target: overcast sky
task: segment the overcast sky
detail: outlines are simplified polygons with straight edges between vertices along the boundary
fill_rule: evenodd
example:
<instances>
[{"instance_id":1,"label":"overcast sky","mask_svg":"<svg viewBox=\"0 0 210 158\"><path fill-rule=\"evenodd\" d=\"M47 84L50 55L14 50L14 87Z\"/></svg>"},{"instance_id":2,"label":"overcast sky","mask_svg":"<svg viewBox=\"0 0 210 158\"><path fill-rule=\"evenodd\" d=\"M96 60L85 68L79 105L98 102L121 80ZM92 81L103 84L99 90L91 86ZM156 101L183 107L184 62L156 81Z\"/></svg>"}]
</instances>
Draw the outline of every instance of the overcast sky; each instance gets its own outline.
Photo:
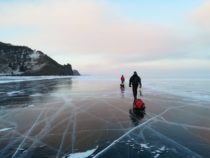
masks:
<instances>
[{"instance_id":1,"label":"overcast sky","mask_svg":"<svg viewBox=\"0 0 210 158\"><path fill-rule=\"evenodd\" d=\"M62 64L71 63L74 68L79 70L82 74L107 75L114 75L118 76L122 74L131 75L135 69L141 76L179 76L177 77L205 76L210 74L210 0L36 0L32 1L28 0L0 0L0 41L17 45L25 45L35 49L40 50Z\"/></svg>"}]
</instances>

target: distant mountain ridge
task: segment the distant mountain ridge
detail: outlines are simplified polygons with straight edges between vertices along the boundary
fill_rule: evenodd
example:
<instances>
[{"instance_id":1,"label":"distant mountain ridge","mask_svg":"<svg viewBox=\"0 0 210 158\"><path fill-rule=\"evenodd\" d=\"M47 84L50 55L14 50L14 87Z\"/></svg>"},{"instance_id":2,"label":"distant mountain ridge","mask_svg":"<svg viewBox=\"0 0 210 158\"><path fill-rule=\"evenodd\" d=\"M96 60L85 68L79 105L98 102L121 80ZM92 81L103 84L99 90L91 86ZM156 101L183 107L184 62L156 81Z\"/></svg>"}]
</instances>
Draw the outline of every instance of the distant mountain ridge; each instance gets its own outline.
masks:
<instances>
[{"instance_id":1,"label":"distant mountain ridge","mask_svg":"<svg viewBox=\"0 0 210 158\"><path fill-rule=\"evenodd\" d=\"M65 65L61 65L51 58L42 52L41 51L33 50L31 48L24 46L15 46L13 45L0 42L0 75L22 75L26 76L53 75L80 75L78 71L76 70L72 70L72 66L69 64Z\"/></svg>"}]
</instances>

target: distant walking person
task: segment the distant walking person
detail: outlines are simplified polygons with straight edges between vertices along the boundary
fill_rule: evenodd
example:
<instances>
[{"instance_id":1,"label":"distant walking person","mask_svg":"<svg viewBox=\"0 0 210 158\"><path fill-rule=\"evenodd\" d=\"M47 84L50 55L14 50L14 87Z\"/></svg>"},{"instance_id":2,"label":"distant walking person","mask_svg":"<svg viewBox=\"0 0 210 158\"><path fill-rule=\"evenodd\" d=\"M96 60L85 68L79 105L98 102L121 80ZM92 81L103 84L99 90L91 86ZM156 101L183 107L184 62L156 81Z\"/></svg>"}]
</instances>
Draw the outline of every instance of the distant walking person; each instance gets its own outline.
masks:
<instances>
[{"instance_id":1,"label":"distant walking person","mask_svg":"<svg viewBox=\"0 0 210 158\"><path fill-rule=\"evenodd\" d=\"M129 81L129 86L130 88L132 84L132 87L134 99L135 101L137 98L137 89L139 84L140 88L142 87L141 80L142 79L138 76L136 71L134 71L134 73L131 77Z\"/></svg>"},{"instance_id":2,"label":"distant walking person","mask_svg":"<svg viewBox=\"0 0 210 158\"><path fill-rule=\"evenodd\" d=\"M123 74L121 77L121 82L120 87L122 92L123 91L124 93L124 87L125 89L124 83L125 79Z\"/></svg>"},{"instance_id":3,"label":"distant walking person","mask_svg":"<svg viewBox=\"0 0 210 158\"><path fill-rule=\"evenodd\" d=\"M121 77L121 84L124 84L125 79L123 74Z\"/></svg>"}]
</instances>

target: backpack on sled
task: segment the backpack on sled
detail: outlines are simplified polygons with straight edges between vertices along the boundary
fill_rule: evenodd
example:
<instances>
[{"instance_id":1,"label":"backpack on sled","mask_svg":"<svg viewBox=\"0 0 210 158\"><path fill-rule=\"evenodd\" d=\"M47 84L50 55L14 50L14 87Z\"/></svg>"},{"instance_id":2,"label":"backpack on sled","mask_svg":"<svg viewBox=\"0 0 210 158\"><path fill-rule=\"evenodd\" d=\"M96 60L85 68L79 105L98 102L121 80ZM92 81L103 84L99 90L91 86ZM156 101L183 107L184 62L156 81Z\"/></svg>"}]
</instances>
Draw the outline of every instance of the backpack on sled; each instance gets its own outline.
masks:
<instances>
[{"instance_id":1,"label":"backpack on sled","mask_svg":"<svg viewBox=\"0 0 210 158\"><path fill-rule=\"evenodd\" d=\"M125 87L123 83L121 84L120 85L121 90L122 89L126 88Z\"/></svg>"},{"instance_id":2,"label":"backpack on sled","mask_svg":"<svg viewBox=\"0 0 210 158\"><path fill-rule=\"evenodd\" d=\"M143 111L145 110L145 106L144 102L140 99L135 99L133 103L133 108L134 110Z\"/></svg>"}]
</instances>

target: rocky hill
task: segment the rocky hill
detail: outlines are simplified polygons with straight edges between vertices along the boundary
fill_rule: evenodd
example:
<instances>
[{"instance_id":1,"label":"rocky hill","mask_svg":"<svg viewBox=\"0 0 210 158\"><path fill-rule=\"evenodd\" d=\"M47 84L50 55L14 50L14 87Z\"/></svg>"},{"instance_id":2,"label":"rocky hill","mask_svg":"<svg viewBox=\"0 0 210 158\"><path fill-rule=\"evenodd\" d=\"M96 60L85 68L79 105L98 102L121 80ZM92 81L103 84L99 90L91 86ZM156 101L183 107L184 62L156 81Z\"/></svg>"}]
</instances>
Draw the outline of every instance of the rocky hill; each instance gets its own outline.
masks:
<instances>
[{"instance_id":1,"label":"rocky hill","mask_svg":"<svg viewBox=\"0 0 210 158\"><path fill-rule=\"evenodd\" d=\"M71 65L69 64L65 65L61 65L42 52L41 51L33 50L31 48L23 46L16 46L9 44L7 44L0 42L0 75L24 75L28 76L49 75L79 75L79 73L73 73L78 71L77 70L73 71Z\"/></svg>"}]
</instances>

